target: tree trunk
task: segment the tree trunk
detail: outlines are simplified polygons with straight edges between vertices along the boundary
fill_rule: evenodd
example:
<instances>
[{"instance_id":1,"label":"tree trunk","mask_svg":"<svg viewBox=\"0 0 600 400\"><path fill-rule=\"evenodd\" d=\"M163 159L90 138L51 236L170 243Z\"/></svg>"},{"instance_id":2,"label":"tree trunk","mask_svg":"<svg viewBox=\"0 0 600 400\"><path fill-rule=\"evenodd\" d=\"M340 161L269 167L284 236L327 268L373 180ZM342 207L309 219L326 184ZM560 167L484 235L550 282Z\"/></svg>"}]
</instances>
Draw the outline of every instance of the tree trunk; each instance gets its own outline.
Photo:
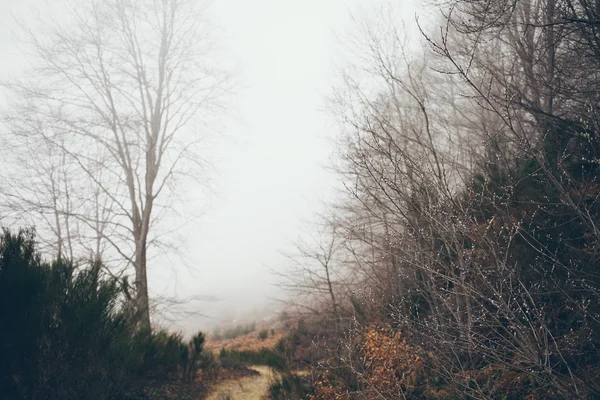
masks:
<instances>
[{"instance_id":1,"label":"tree trunk","mask_svg":"<svg viewBox=\"0 0 600 400\"><path fill-rule=\"evenodd\" d=\"M150 323L149 304L147 273L147 259L146 238L142 238L136 242L136 247L135 270L136 274L135 278L136 294L136 305L140 330L141 329L150 329L151 327Z\"/></svg>"}]
</instances>

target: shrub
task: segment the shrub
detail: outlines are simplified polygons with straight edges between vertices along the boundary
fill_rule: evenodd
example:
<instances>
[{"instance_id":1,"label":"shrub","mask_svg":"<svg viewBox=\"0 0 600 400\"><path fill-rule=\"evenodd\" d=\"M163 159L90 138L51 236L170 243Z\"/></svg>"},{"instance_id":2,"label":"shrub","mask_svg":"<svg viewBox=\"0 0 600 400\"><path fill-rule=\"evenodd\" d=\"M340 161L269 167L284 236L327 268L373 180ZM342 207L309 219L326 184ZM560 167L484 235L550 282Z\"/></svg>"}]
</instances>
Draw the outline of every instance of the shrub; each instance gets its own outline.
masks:
<instances>
[{"instance_id":1,"label":"shrub","mask_svg":"<svg viewBox=\"0 0 600 400\"><path fill-rule=\"evenodd\" d=\"M120 286L116 280L102 278L100 264L96 263L78 270L68 263L59 261L52 264L44 263L36 251L33 231L24 230L15 235L4 229L0 242L0 363L0 391L8 398L116 398L122 395L124 388L134 385L139 371L140 356L132 350L134 339L132 327L120 306Z\"/></svg>"},{"instance_id":2,"label":"shrub","mask_svg":"<svg viewBox=\"0 0 600 400\"><path fill-rule=\"evenodd\" d=\"M192 337L187 346L187 351L183 351L186 356L183 361L185 362L183 367L184 371L183 379L187 382L191 382L193 381L197 371L202 353L205 340L203 332L199 332L194 336Z\"/></svg>"},{"instance_id":3,"label":"shrub","mask_svg":"<svg viewBox=\"0 0 600 400\"><path fill-rule=\"evenodd\" d=\"M336 363L321 365L321 373L315 384L315 393L310 399L317 400L344 400L354 398L384 398L388 399L406 397L422 398L414 391L424 365L420 355L420 349L410 346L402 336L400 331L387 327L381 327L373 325L358 331L355 339L353 363L349 368L333 367ZM350 393L361 394L358 396L351 396Z\"/></svg>"},{"instance_id":4,"label":"shrub","mask_svg":"<svg viewBox=\"0 0 600 400\"><path fill-rule=\"evenodd\" d=\"M256 329L256 323L244 325L239 324L229 328L222 330L219 326L213 330L212 337L214 340L218 340L227 339L229 340L237 338L237 337L246 335L255 331Z\"/></svg>"},{"instance_id":5,"label":"shrub","mask_svg":"<svg viewBox=\"0 0 600 400\"><path fill-rule=\"evenodd\" d=\"M271 378L268 390L270 400L301 400L309 398L309 396L314 393L313 386L309 379L294 373L287 372Z\"/></svg>"},{"instance_id":6,"label":"shrub","mask_svg":"<svg viewBox=\"0 0 600 400\"><path fill-rule=\"evenodd\" d=\"M214 355L211 351L207 350L203 350L199 357L198 366L202 373L203 378L210 380L214 380L218 372L219 365Z\"/></svg>"},{"instance_id":7,"label":"shrub","mask_svg":"<svg viewBox=\"0 0 600 400\"><path fill-rule=\"evenodd\" d=\"M233 350L221 349L220 356L221 361L230 361L234 363L240 363L248 365L263 365L268 366L277 370L282 370L286 369L288 364L284 354L274 349L263 348L259 350Z\"/></svg>"},{"instance_id":8,"label":"shrub","mask_svg":"<svg viewBox=\"0 0 600 400\"><path fill-rule=\"evenodd\" d=\"M268 329L261 329L258 334L258 338L261 340L265 340L268 337L269 333Z\"/></svg>"},{"instance_id":9,"label":"shrub","mask_svg":"<svg viewBox=\"0 0 600 400\"><path fill-rule=\"evenodd\" d=\"M363 334L363 338L361 364L367 366L359 377L359 379L369 393L394 395L405 392L413 387L416 380L417 373L421 368L422 363L418 354L418 350L408 345L405 339L401 338L401 332L386 328L370 327Z\"/></svg>"},{"instance_id":10,"label":"shrub","mask_svg":"<svg viewBox=\"0 0 600 400\"><path fill-rule=\"evenodd\" d=\"M138 366L140 373L144 373L153 378L164 379L177 377L177 371L181 369L180 365L185 365L187 358L187 347L183 342L181 334L168 332L167 330L160 329L153 332L146 330L136 333L133 342L133 352L140 357L140 362Z\"/></svg>"},{"instance_id":11,"label":"shrub","mask_svg":"<svg viewBox=\"0 0 600 400\"><path fill-rule=\"evenodd\" d=\"M224 330L223 332L219 332L220 334L220 338L225 339L234 339L240 336L243 336L253 332L257 329L255 323L244 325L239 324L234 327L229 328Z\"/></svg>"},{"instance_id":12,"label":"shrub","mask_svg":"<svg viewBox=\"0 0 600 400\"><path fill-rule=\"evenodd\" d=\"M2 398L19 399L123 399L140 388L148 377L163 378L176 377L178 370L189 379L196 370L204 342L204 336L200 332L187 344L183 343L181 335L164 331L136 330L135 322L125 302L124 286L115 279L103 276L100 263L94 263L84 268L74 268L71 264L60 261L51 264L43 262L36 249L33 231L24 230L15 235L4 229L0 241L0 391Z\"/></svg>"}]
</instances>

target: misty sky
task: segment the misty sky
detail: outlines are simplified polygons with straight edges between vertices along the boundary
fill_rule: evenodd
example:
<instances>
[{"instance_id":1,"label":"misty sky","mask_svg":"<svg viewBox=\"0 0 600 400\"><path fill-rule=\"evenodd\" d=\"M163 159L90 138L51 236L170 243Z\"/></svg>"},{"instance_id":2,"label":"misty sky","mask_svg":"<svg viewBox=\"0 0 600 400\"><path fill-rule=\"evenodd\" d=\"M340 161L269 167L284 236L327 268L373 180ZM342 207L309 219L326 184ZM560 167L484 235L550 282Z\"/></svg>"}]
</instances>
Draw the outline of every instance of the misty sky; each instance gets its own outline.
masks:
<instances>
[{"instance_id":1,"label":"misty sky","mask_svg":"<svg viewBox=\"0 0 600 400\"><path fill-rule=\"evenodd\" d=\"M214 188L209 205L203 205L203 218L190 229L189 243L184 255L190 267L183 267L177 258L170 258L172 265L149 265L150 288L155 292L181 295L213 295L225 299L219 303L201 303L202 312L214 316L223 316L222 311L233 304L241 311L258 307L268 295L274 294L269 270L284 268L286 260L278 251L290 249L290 244L309 227L314 214L321 210L323 201L332 195L335 178L326 168L333 150L331 139L335 132L325 112L327 98L339 78L339 68L349 61L343 39L356 33L351 13L358 18L380 9L385 2L367 0L216 0L211 9L213 24L219 28L217 40L228 65L234 65L237 94L231 103L232 114L223 116L223 133L214 143L210 156L215 165ZM59 13L62 1L28 0L0 0L0 79L7 79L9 73L18 74L26 64L12 35L17 29L13 17L33 25L38 12L43 16L49 3L54 14ZM406 0L402 0L402 14L410 21L416 12Z\"/></svg>"}]
</instances>

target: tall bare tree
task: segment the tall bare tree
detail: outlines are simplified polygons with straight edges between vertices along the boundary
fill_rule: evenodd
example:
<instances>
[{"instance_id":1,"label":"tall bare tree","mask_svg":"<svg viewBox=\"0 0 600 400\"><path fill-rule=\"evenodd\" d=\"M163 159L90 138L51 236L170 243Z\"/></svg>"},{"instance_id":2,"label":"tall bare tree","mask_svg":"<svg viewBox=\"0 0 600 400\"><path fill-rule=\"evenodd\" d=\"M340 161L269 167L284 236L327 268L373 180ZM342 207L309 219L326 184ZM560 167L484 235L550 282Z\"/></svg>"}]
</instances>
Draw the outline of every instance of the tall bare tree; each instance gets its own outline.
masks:
<instances>
[{"instance_id":1,"label":"tall bare tree","mask_svg":"<svg viewBox=\"0 0 600 400\"><path fill-rule=\"evenodd\" d=\"M291 253L285 254L289 264L284 273L274 271L276 275L283 278L278 285L290 295L291 304L301 312L307 311L313 314L330 316L334 323L340 318L341 314L345 312L342 287L347 285L345 273L341 264L341 254L344 249L344 241L338 231L339 227L335 221L320 222L314 234L307 234L308 238L301 238L295 245L295 250Z\"/></svg>"},{"instance_id":2,"label":"tall bare tree","mask_svg":"<svg viewBox=\"0 0 600 400\"><path fill-rule=\"evenodd\" d=\"M97 237L108 243L135 271L135 302L143 326L150 326L148 283L148 251L157 231L156 225L176 187L185 178L200 179L205 163L199 151L207 128L206 123L226 88L226 76L220 72L216 61L211 58L213 44L209 41L201 3L185 0L93 0L71 5L69 22L47 26L45 32L29 32L28 36L35 53L36 64L26 79L5 84L13 91L15 102L11 118L18 119L22 128L34 121L42 122L44 129L22 129L10 132L24 141L46 140L94 183L95 189L81 196L80 209L89 211L76 214L81 221L91 227ZM76 215L69 210L65 215Z\"/></svg>"}]
</instances>

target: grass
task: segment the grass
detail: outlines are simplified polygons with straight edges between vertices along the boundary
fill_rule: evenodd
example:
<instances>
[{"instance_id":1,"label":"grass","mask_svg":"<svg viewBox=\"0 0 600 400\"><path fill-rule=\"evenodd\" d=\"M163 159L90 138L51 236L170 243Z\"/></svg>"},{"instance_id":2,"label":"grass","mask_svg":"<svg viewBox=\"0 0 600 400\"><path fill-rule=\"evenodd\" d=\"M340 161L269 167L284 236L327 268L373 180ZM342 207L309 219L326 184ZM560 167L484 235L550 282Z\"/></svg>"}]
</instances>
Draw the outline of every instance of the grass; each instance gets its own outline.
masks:
<instances>
[{"instance_id":1,"label":"grass","mask_svg":"<svg viewBox=\"0 0 600 400\"><path fill-rule=\"evenodd\" d=\"M287 361L284 355L275 349L266 348L262 348L258 350L243 350L227 349L223 348L218 356L222 360L228 360L248 365L261 365L270 367L277 370L283 370L287 365Z\"/></svg>"}]
</instances>

